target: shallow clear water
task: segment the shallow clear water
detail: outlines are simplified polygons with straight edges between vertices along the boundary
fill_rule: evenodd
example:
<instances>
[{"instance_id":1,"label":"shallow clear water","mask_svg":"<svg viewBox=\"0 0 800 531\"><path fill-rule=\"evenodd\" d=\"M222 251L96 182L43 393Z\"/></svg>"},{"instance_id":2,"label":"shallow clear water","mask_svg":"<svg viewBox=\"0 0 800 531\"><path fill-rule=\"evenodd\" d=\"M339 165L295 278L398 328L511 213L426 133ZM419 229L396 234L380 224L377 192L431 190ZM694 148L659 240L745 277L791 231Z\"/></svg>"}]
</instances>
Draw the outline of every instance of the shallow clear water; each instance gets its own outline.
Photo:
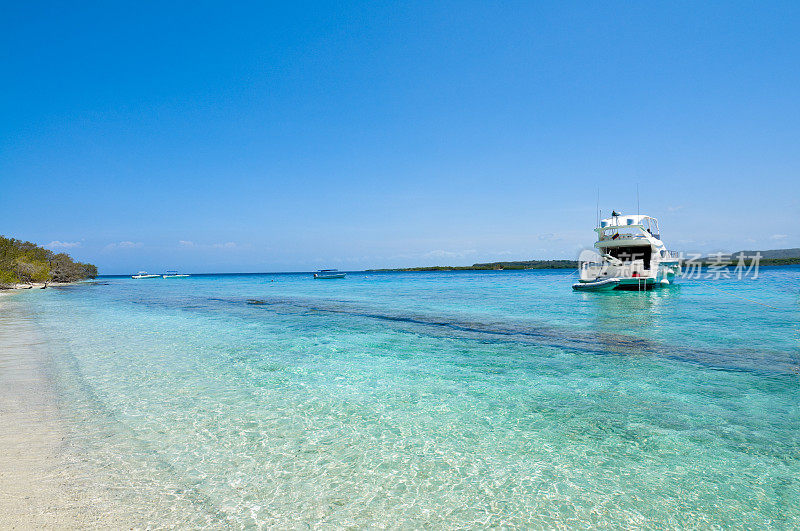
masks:
<instances>
[{"instance_id":1,"label":"shallow clear water","mask_svg":"<svg viewBox=\"0 0 800 531\"><path fill-rule=\"evenodd\" d=\"M576 293L568 271L408 273L352 273L344 280L314 281L307 275L196 276L186 279L104 279L99 283L21 293L14 303L33 314L45 340L69 429L66 451L119 511L129 510L141 524L200 526L359 526L379 524L395 527L688 525L794 528L800 521L800 268L763 268L759 280L683 281L679 286L646 293Z\"/></svg>"}]
</instances>

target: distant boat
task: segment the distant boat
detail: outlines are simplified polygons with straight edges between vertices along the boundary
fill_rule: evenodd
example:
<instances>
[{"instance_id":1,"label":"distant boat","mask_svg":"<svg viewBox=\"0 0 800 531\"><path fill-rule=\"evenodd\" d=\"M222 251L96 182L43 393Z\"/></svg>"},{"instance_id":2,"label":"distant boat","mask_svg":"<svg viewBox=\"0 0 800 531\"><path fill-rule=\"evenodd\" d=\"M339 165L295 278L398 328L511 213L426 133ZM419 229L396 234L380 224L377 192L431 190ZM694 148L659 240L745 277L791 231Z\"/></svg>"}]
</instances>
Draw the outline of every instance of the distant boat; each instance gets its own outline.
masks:
<instances>
[{"instance_id":1,"label":"distant boat","mask_svg":"<svg viewBox=\"0 0 800 531\"><path fill-rule=\"evenodd\" d=\"M191 276L188 274L179 274L178 271L166 271L166 272L162 277L166 279L167 278L183 278Z\"/></svg>"},{"instance_id":2,"label":"distant boat","mask_svg":"<svg viewBox=\"0 0 800 531\"><path fill-rule=\"evenodd\" d=\"M155 278L159 277L162 275L154 274L149 274L145 271L139 271L137 274L132 276L133 279L138 279Z\"/></svg>"},{"instance_id":3,"label":"distant boat","mask_svg":"<svg viewBox=\"0 0 800 531\"><path fill-rule=\"evenodd\" d=\"M324 269L314 273L314 279L341 279L346 277L346 273L337 271L336 269Z\"/></svg>"}]
</instances>

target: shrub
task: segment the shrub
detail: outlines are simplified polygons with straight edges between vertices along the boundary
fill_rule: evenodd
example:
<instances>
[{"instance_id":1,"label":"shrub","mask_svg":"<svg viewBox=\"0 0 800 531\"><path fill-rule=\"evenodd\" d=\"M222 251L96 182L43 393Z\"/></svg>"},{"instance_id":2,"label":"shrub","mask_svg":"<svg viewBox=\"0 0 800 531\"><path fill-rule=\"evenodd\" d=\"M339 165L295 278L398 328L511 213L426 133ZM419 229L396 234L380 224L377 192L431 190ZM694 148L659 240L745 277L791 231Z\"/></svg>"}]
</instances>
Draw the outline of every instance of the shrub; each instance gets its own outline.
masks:
<instances>
[{"instance_id":1,"label":"shrub","mask_svg":"<svg viewBox=\"0 0 800 531\"><path fill-rule=\"evenodd\" d=\"M97 268L92 264L87 264L73 261L71 257L64 253L55 254L51 251L38 246L30 242L15 239L11 239L0 236L0 286L8 287L13 284L24 282L47 282L51 280L59 282L69 282L97 276Z\"/></svg>"}]
</instances>

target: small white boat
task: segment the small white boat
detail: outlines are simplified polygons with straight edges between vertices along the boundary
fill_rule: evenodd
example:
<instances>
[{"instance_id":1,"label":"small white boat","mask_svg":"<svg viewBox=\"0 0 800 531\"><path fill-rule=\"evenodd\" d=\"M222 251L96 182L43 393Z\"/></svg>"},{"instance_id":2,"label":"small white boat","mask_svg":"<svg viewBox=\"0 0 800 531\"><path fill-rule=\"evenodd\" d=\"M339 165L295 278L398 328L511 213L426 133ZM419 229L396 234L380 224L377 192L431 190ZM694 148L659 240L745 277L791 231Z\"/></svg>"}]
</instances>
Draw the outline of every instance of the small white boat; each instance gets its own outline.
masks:
<instances>
[{"instance_id":1,"label":"small white boat","mask_svg":"<svg viewBox=\"0 0 800 531\"><path fill-rule=\"evenodd\" d=\"M599 252L584 251L581 256L579 265L580 279L578 283L573 284L573 289L590 291L621 290L642 291L671 285L681 270L679 258L667 250L661 238L657 220L649 216L641 215L623 215L613 211L611 218L600 220L600 226L595 229L598 238L594 246Z\"/></svg>"},{"instance_id":2,"label":"small white boat","mask_svg":"<svg viewBox=\"0 0 800 531\"><path fill-rule=\"evenodd\" d=\"M337 271L336 269L324 269L316 272L313 276L316 279L342 279L346 277L346 273Z\"/></svg>"},{"instance_id":3,"label":"small white boat","mask_svg":"<svg viewBox=\"0 0 800 531\"><path fill-rule=\"evenodd\" d=\"M170 278L183 278L191 276L188 274L179 274L178 271L166 271L166 273L161 276L165 279Z\"/></svg>"},{"instance_id":4,"label":"small white boat","mask_svg":"<svg viewBox=\"0 0 800 531\"><path fill-rule=\"evenodd\" d=\"M139 271L137 274L132 276L131 278L136 279L156 278L161 276L162 275L154 274L149 274L145 271Z\"/></svg>"}]
</instances>

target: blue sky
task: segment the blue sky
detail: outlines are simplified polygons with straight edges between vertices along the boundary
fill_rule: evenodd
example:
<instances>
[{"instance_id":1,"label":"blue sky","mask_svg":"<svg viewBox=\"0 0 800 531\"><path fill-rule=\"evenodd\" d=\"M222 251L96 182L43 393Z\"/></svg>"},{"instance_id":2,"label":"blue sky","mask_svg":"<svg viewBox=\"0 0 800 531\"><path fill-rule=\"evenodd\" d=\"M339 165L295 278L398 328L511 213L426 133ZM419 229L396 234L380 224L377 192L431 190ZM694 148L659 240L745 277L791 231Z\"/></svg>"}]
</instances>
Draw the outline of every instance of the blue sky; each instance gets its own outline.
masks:
<instances>
[{"instance_id":1,"label":"blue sky","mask_svg":"<svg viewBox=\"0 0 800 531\"><path fill-rule=\"evenodd\" d=\"M0 115L0 234L31 240L97 264L103 273L174 269L196 272L301 270L470 263L474 261L573 257L592 242L597 187L603 210L635 211L638 182L642 211L659 218L667 245L675 250L706 251L800 247L800 38L800 2L443 2L285 3L245 2L6 4L0 26Z\"/></svg>"}]
</instances>

